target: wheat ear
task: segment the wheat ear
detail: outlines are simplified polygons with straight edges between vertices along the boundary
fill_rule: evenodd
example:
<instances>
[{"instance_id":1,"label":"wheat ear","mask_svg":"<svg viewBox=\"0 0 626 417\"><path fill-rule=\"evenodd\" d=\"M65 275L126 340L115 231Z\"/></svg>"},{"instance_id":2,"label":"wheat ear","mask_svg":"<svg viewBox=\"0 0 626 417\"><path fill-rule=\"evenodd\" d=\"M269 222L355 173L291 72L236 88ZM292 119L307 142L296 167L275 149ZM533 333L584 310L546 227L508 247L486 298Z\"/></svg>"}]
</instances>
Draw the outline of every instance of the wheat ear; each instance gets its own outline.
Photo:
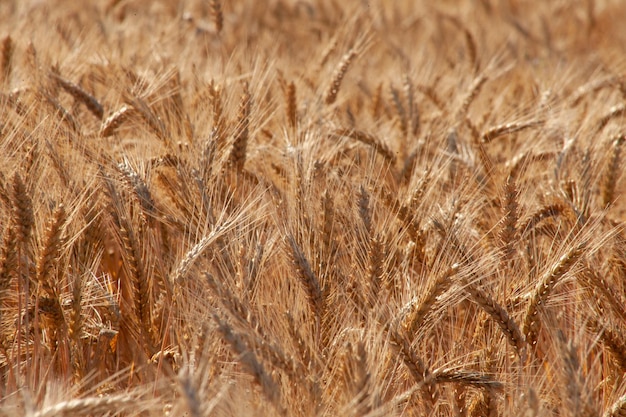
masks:
<instances>
[{"instance_id":1,"label":"wheat ear","mask_svg":"<svg viewBox=\"0 0 626 417\"><path fill-rule=\"evenodd\" d=\"M352 62L358 53L353 47L343 56L336 69L331 79L331 83L325 97L325 103L329 105L333 104L336 100L343 79Z\"/></svg>"},{"instance_id":2,"label":"wheat ear","mask_svg":"<svg viewBox=\"0 0 626 417\"><path fill-rule=\"evenodd\" d=\"M326 311L326 304L322 290L319 282L312 270L310 264L293 236L287 237L293 267L296 273L298 280L301 284L305 292L307 300L312 311L320 323Z\"/></svg>"},{"instance_id":3,"label":"wheat ear","mask_svg":"<svg viewBox=\"0 0 626 417\"><path fill-rule=\"evenodd\" d=\"M221 318L218 314L214 313L213 318L218 326L218 330L229 344L233 350L239 357L239 362L243 365L244 369L252 375L255 381L259 386L263 394L270 402L274 406L280 411L280 392L278 386L271 376L267 372L262 364L254 353L245 343L240 335L234 331L232 327L226 320Z\"/></svg>"},{"instance_id":4,"label":"wheat ear","mask_svg":"<svg viewBox=\"0 0 626 417\"><path fill-rule=\"evenodd\" d=\"M600 339L613 357L621 372L626 372L626 335L617 328L611 328L607 326L604 326L594 319L592 319L588 322L588 326L596 333L600 335Z\"/></svg>"},{"instance_id":5,"label":"wheat ear","mask_svg":"<svg viewBox=\"0 0 626 417\"><path fill-rule=\"evenodd\" d=\"M508 123L496 126L489 129L482 133L481 138L481 143L489 143L498 138L503 136L521 131L527 129L543 125L545 121L539 120L535 121L525 122L516 122Z\"/></svg>"},{"instance_id":6,"label":"wheat ear","mask_svg":"<svg viewBox=\"0 0 626 417\"><path fill-rule=\"evenodd\" d=\"M118 164L118 168L123 175L124 181L131 187L134 192L134 194L142 209L142 217L144 217L144 213L150 217L148 218L156 218L157 214L153 198L147 184L133 168L126 159L123 163Z\"/></svg>"},{"instance_id":7,"label":"wheat ear","mask_svg":"<svg viewBox=\"0 0 626 417\"><path fill-rule=\"evenodd\" d=\"M30 196L28 195L26 187L20 175L16 172L13 177L11 198L13 209L13 219L16 226L17 237L20 242L26 243L30 235L32 227L34 223L34 217L32 203Z\"/></svg>"},{"instance_id":8,"label":"wheat ear","mask_svg":"<svg viewBox=\"0 0 626 417\"><path fill-rule=\"evenodd\" d=\"M525 339L518 325L508 313L505 308L498 303L490 296L475 285L465 282L465 289L470 295L473 301L497 323L509 342L515 349L522 363L525 361Z\"/></svg>"},{"instance_id":9,"label":"wheat ear","mask_svg":"<svg viewBox=\"0 0 626 417\"><path fill-rule=\"evenodd\" d=\"M337 136L345 136L370 146L384 158L392 164L395 164L396 158L391 150L384 142L373 135L362 131L344 128L335 130L333 134Z\"/></svg>"},{"instance_id":10,"label":"wheat ear","mask_svg":"<svg viewBox=\"0 0 626 417\"><path fill-rule=\"evenodd\" d=\"M367 233L371 236L372 230L372 222L370 202L370 195L366 189L361 185L359 189L358 198L358 212Z\"/></svg>"},{"instance_id":11,"label":"wheat ear","mask_svg":"<svg viewBox=\"0 0 626 417\"><path fill-rule=\"evenodd\" d=\"M251 96L249 90L248 82L245 82L243 88L244 88L239 107L238 123L232 149L230 155L230 162L238 171L242 171L246 160L246 155L249 136L249 130L251 103Z\"/></svg>"},{"instance_id":12,"label":"wheat ear","mask_svg":"<svg viewBox=\"0 0 626 417\"><path fill-rule=\"evenodd\" d=\"M103 108L99 101L92 95L87 92L81 87L66 80L54 72L50 72L51 75L60 86L79 102L84 104L91 113L95 115L98 119L102 119L104 113Z\"/></svg>"},{"instance_id":13,"label":"wheat ear","mask_svg":"<svg viewBox=\"0 0 626 417\"><path fill-rule=\"evenodd\" d=\"M501 203L503 214L499 236L501 251L503 256L502 261L510 260L514 253L515 249L515 244L518 233L517 224L519 219L518 208L519 210L518 199L518 190L514 178L509 174L504 187L504 196Z\"/></svg>"},{"instance_id":14,"label":"wheat ear","mask_svg":"<svg viewBox=\"0 0 626 417\"><path fill-rule=\"evenodd\" d=\"M602 79L590 81L590 82L576 89L570 100L570 104L573 108L580 103L584 97L588 95L596 92L606 87L612 87L618 85L624 81L622 76L609 76Z\"/></svg>"},{"instance_id":15,"label":"wheat ear","mask_svg":"<svg viewBox=\"0 0 626 417\"><path fill-rule=\"evenodd\" d=\"M611 107L608 113L601 118L597 123L597 125L595 133L598 133L603 130L606 125L613 119L621 117L626 113L626 104L621 104Z\"/></svg>"},{"instance_id":16,"label":"wheat ear","mask_svg":"<svg viewBox=\"0 0 626 417\"><path fill-rule=\"evenodd\" d=\"M107 137L112 136L121 125L129 118L132 113L132 109L126 105L122 105L120 108L105 119L102 124L99 133L101 137Z\"/></svg>"},{"instance_id":17,"label":"wheat ear","mask_svg":"<svg viewBox=\"0 0 626 417\"><path fill-rule=\"evenodd\" d=\"M47 294L52 297L56 295L53 289L54 278L51 282L51 275L58 261L63 241L62 237L63 231L63 226L67 218L65 208L61 203L54 211L52 218L49 223L45 234L44 243L38 257L36 266L37 280Z\"/></svg>"},{"instance_id":18,"label":"wheat ear","mask_svg":"<svg viewBox=\"0 0 626 417\"><path fill-rule=\"evenodd\" d=\"M222 31L223 27L223 15L222 8L220 0L210 0L211 17L215 26L215 29L218 34Z\"/></svg>"},{"instance_id":19,"label":"wheat ear","mask_svg":"<svg viewBox=\"0 0 626 417\"><path fill-rule=\"evenodd\" d=\"M390 91L391 99L394 104L398 118L400 122L400 128L403 135L406 135L408 132L408 118L406 109L405 109L401 99L400 94L396 88L392 85L390 85Z\"/></svg>"},{"instance_id":20,"label":"wheat ear","mask_svg":"<svg viewBox=\"0 0 626 417\"><path fill-rule=\"evenodd\" d=\"M437 278L431 285L421 303L417 299L410 302L410 304L402 309L407 312L399 316L406 316L403 322L402 326L405 334L411 338L414 338L427 315L432 309L439 297L449 289L454 282L452 278L458 273L459 267L458 263L453 265L437 277Z\"/></svg>"},{"instance_id":21,"label":"wheat ear","mask_svg":"<svg viewBox=\"0 0 626 417\"><path fill-rule=\"evenodd\" d=\"M120 413L124 410L129 410L136 409L138 405L138 399L126 393L118 395L108 395L100 397L92 397L63 401L30 414L31 417L65 417L99 415L108 415L113 409Z\"/></svg>"},{"instance_id":22,"label":"wheat ear","mask_svg":"<svg viewBox=\"0 0 626 417\"><path fill-rule=\"evenodd\" d=\"M8 84L11 74L13 65L14 45L13 41L10 35L7 35L2 41L1 53L0 70L1 81Z\"/></svg>"},{"instance_id":23,"label":"wheat ear","mask_svg":"<svg viewBox=\"0 0 626 417\"><path fill-rule=\"evenodd\" d=\"M602 201L603 207L607 207L614 203L615 195L616 183L620 172L621 154L622 145L626 139L626 135L621 134L611 141L611 155L605 171L604 178L601 189Z\"/></svg>"},{"instance_id":24,"label":"wheat ear","mask_svg":"<svg viewBox=\"0 0 626 417\"><path fill-rule=\"evenodd\" d=\"M572 247L545 273L532 293L530 301L526 310L523 327L523 331L525 335L526 341L533 349L536 345L541 324L540 317L540 309L545 303L557 281L563 277L578 261L584 255L584 245L580 244Z\"/></svg>"},{"instance_id":25,"label":"wheat ear","mask_svg":"<svg viewBox=\"0 0 626 417\"><path fill-rule=\"evenodd\" d=\"M463 101L457 113L457 119L459 122L465 119L470 106L477 96L484 85L488 79L484 74L482 74L475 79L470 87L469 91L467 95Z\"/></svg>"},{"instance_id":26,"label":"wheat ear","mask_svg":"<svg viewBox=\"0 0 626 417\"><path fill-rule=\"evenodd\" d=\"M623 395L615 401L607 411L603 415L603 417L624 417L626 414L626 395Z\"/></svg>"},{"instance_id":27,"label":"wheat ear","mask_svg":"<svg viewBox=\"0 0 626 417\"><path fill-rule=\"evenodd\" d=\"M295 129L297 126L297 108L296 87L293 81L288 84L285 92L286 108L287 120L292 129Z\"/></svg>"}]
</instances>

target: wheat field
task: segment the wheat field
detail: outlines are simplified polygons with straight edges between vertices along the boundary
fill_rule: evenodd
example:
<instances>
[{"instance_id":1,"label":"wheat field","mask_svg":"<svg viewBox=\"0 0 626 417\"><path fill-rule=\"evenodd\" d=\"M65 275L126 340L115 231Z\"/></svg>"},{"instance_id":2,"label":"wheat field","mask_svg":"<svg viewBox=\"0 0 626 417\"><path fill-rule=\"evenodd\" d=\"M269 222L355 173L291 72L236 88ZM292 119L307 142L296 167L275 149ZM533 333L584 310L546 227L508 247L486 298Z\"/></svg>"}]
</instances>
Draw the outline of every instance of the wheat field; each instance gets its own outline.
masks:
<instances>
[{"instance_id":1,"label":"wheat field","mask_svg":"<svg viewBox=\"0 0 626 417\"><path fill-rule=\"evenodd\" d=\"M144 0L72 1L3 0L0 4L0 411L2 416L558 416L626 416L626 209L622 151L626 137L626 3L619 0L395 0L265 0Z\"/></svg>"}]
</instances>

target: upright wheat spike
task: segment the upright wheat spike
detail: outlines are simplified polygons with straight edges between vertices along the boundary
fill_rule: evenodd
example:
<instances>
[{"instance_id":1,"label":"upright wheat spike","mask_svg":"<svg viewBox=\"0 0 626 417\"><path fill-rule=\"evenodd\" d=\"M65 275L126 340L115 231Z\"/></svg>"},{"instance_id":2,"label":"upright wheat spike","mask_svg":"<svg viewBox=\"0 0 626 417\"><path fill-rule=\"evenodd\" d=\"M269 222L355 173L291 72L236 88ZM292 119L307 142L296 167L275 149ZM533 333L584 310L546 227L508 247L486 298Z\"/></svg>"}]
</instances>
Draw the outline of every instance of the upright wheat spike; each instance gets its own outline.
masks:
<instances>
[{"instance_id":1,"label":"upright wheat spike","mask_svg":"<svg viewBox=\"0 0 626 417\"><path fill-rule=\"evenodd\" d=\"M29 237L34 223L34 218L31 198L30 197L20 175L16 172L13 177L12 192L11 198L13 206L13 218L16 226L17 234L18 241L25 243Z\"/></svg>"},{"instance_id":2,"label":"upright wheat spike","mask_svg":"<svg viewBox=\"0 0 626 417\"><path fill-rule=\"evenodd\" d=\"M503 257L503 261L510 260L514 252L514 247L516 240L518 230L517 227L517 223L519 219L518 210L518 192L514 178L510 174L507 178L504 188L504 196L501 203L503 214L503 218L501 222L501 228L499 234L499 238Z\"/></svg>"},{"instance_id":3,"label":"upright wheat spike","mask_svg":"<svg viewBox=\"0 0 626 417\"><path fill-rule=\"evenodd\" d=\"M10 35L7 35L2 41L1 54L0 71L1 81L4 83L8 83L11 75L13 65L14 45L13 41Z\"/></svg>"},{"instance_id":4,"label":"upright wheat spike","mask_svg":"<svg viewBox=\"0 0 626 417\"><path fill-rule=\"evenodd\" d=\"M620 133L612 142L610 159L608 164L607 164L601 189L602 201L602 205L605 209L614 202L615 196L615 191L617 179L620 171L621 153L622 145L626 139L626 135Z\"/></svg>"},{"instance_id":5,"label":"upright wheat spike","mask_svg":"<svg viewBox=\"0 0 626 417\"><path fill-rule=\"evenodd\" d=\"M251 96L249 90L248 82L244 82L244 90L240 101L237 130L235 136L232 149L230 156L230 162L238 171L242 171L246 160L246 154L248 141L251 103Z\"/></svg>"},{"instance_id":6,"label":"upright wheat spike","mask_svg":"<svg viewBox=\"0 0 626 417\"><path fill-rule=\"evenodd\" d=\"M222 8L220 0L210 0L211 16L217 33L220 34L223 28L223 15Z\"/></svg>"},{"instance_id":7,"label":"upright wheat spike","mask_svg":"<svg viewBox=\"0 0 626 417\"><path fill-rule=\"evenodd\" d=\"M58 260L62 245L63 226L67 217L64 205L60 204L54 211L52 219L50 221L45 234L44 243L38 258L36 267L37 275L37 279L43 290L51 297L56 296L53 283L57 280L50 276L53 271Z\"/></svg>"},{"instance_id":8,"label":"upright wheat spike","mask_svg":"<svg viewBox=\"0 0 626 417\"><path fill-rule=\"evenodd\" d=\"M370 203L370 195L365 188L361 185L359 189L358 200L358 211L359 215L368 234L371 235L372 231L372 221Z\"/></svg>"},{"instance_id":9,"label":"upright wheat spike","mask_svg":"<svg viewBox=\"0 0 626 417\"><path fill-rule=\"evenodd\" d=\"M333 104L336 100L343 79L352 62L358 53L353 47L347 52L345 53L338 65L331 79L331 83L325 97L325 103L329 105Z\"/></svg>"},{"instance_id":10,"label":"upright wheat spike","mask_svg":"<svg viewBox=\"0 0 626 417\"><path fill-rule=\"evenodd\" d=\"M381 288L381 284L384 278L383 275L384 271L385 249L385 244L380 236L377 237L371 237L368 254L368 258L367 273L369 290L368 297L367 296L369 303L372 308L378 303L379 295Z\"/></svg>"},{"instance_id":11,"label":"upright wheat spike","mask_svg":"<svg viewBox=\"0 0 626 417\"><path fill-rule=\"evenodd\" d=\"M285 97L287 108L287 119L292 129L295 129L297 126L297 110L296 89L295 85L292 80L288 85L285 93Z\"/></svg>"},{"instance_id":12,"label":"upright wheat spike","mask_svg":"<svg viewBox=\"0 0 626 417\"><path fill-rule=\"evenodd\" d=\"M320 322L324 315L326 308L326 304L320 284L303 252L293 236L287 236L292 263L298 279L302 286L305 292L307 300L313 312Z\"/></svg>"},{"instance_id":13,"label":"upright wheat spike","mask_svg":"<svg viewBox=\"0 0 626 417\"><path fill-rule=\"evenodd\" d=\"M406 135L408 132L408 127L409 123L406 109L405 109L401 99L399 91L392 85L390 85L390 89L391 101L393 102L400 124L400 129L403 135Z\"/></svg>"},{"instance_id":14,"label":"upright wheat spike","mask_svg":"<svg viewBox=\"0 0 626 417\"><path fill-rule=\"evenodd\" d=\"M17 269L16 236L16 227L7 224L4 231L2 245L0 249L0 300L5 293L5 292L10 286L12 273Z\"/></svg>"}]
</instances>

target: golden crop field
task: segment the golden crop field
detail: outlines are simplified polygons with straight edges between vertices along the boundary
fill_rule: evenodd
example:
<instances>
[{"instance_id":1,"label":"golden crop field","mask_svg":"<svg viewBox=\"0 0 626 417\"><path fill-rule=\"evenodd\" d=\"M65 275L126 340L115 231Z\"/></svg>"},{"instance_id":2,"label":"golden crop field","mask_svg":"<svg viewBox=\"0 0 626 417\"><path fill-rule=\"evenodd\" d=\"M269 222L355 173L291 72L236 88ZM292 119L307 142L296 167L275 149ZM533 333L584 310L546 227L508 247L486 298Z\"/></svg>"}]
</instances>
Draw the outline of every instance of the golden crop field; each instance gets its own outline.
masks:
<instances>
[{"instance_id":1,"label":"golden crop field","mask_svg":"<svg viewBox=\"0 0 626 417\"><path fill-rule=\"evenodd\" d=\"M619 0L347 0L102 0L2 0L0 14L0 416L565 416L626 416L626 181L622 154L626 139L626 2Z\"/></svg>"}]
</instances>

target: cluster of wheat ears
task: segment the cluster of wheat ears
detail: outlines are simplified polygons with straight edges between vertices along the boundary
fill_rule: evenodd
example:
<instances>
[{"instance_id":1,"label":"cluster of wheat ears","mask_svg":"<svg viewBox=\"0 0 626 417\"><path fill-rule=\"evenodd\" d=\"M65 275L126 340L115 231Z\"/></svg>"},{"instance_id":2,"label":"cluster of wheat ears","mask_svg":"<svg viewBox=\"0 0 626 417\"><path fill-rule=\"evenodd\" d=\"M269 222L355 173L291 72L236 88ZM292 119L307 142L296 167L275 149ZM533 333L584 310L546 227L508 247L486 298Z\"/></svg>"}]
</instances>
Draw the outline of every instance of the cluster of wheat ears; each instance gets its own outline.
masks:
<instances>
[{"instance_id":1,"label":"cluster of wheat ears","mask_svg":"<svg viewBox=\"0 0 626 417\"><path fill-rule=\"evenodd\" d=\"M301 416L626 416L626 244L623 163L626 105L625 2L606 0L557 1L491 0L474 1L198 0L38 1L4 0L0 10L0 416L120 415L223 416L260 415Z\"/></svg>"}]
</instances>

